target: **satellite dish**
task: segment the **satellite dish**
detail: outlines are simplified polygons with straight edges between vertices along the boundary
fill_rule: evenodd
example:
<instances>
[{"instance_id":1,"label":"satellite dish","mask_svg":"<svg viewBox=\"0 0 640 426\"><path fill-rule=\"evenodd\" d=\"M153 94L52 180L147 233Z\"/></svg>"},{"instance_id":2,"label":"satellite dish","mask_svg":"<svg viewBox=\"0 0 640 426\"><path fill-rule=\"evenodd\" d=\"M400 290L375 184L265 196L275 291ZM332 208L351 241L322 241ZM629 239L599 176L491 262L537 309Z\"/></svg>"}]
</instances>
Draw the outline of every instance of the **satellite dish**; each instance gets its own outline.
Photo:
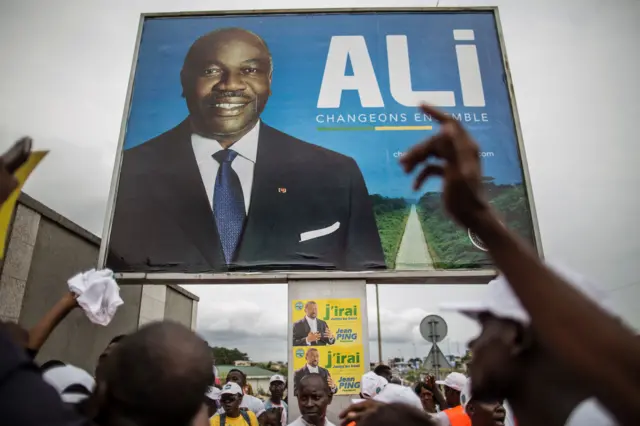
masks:
<instances>
[{"instance_id":1,"label":"satellite dish","mask_svg":"<svg viewBox=\"0 0 640 426\"><path fill-rule=\"evenodd\" d=\"M420 329L420 333L424 339L432 343L438 343L442 341L446 336L448 331L448 327L445 320L441 317L437 315L428 315L421 321L419 329Z\"/></svg>"},{"instance_id":2,"label":"satellite dish","mask_svg":"<svg viewBox=\"0 0 640 426\"><path fill-rule=\"evenodd\" d=\"M485 252L489 250L487 248L486 246L480 238L475 233L470 230L472 229L468 229L468 235L471 242L475 247Z\"/></svg>"}]
</instances>

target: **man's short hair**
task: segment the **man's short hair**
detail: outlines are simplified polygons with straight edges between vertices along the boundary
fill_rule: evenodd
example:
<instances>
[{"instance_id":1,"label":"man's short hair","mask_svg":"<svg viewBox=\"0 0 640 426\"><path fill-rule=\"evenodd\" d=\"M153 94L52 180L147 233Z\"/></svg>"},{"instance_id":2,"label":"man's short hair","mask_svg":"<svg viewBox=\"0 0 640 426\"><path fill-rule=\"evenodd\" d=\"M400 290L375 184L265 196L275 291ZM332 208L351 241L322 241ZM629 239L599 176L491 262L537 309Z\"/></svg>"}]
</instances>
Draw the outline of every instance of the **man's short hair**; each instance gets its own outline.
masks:
<instances>
[{"instance_id":1,"label":"man's short hair","mask_svg":"<svg viewBox=\"0 0 640 426\"><path fill-rule=\"evenodd\" d=\"M247 381L247 377L245 373L242 371L236 368L232 368L234 369L229 370L227 374L227 378L231 373L236 372L234 373L239 373L242 377L245 382Z\"/></svg>"},{"instance_id":2,"label":"man's short hair","mask_svg":"<svg viewBox=\"0 0 640 426\"><path fill-rule=\"evenodd\" d=\"M311 347L313 348L308 349L305 356L312 352L319 352L317 348Z\"/></svg>"},{"instance_id":3,"label":"man's short hair","mask_svg":"<svg viewBox=\"0 0 640 426\"><path fill-rule=\"evenodd\" d=\"M305 305L305 309L310 305L316 305L318 304L314 301L307 301Z\"/></svg>"},{"instance_id":4,"label":"man's short hair","mask_svg":"<svg viewBox=\"0 0 640 426\"><path fill-rule=\"evenodd\" d=\"M55 367L66 366L66 365L63 361L54 359L53 360L49 360L43 363L40 367L40 369L43 373L50 369Z\"/></svg>"},{"instance_id":5,"label":"man's short hair","mask_svg":"<svg viewBox=\"0 0 640 426\"><path fill-rule=\"evenodd\" d=\"M118 343L125 337L126 337L126 334L121 334L112 338L107 346Z\"/></svg>"},{"instance_id":6,"label":"man's short hair","mask_svg":"<svg viewBox=\"0 0 640 426\"><path fill-rule=\"evenodd\" d=\"M157 322L146 325L122 341L114 352L105 359L104 375L106 405L100 408L112 418L130 422L139 426L166 426L190 424L202 406L204 396L209 386L213 381L210 360L210 351L207 344L187 327L173 322Z\"/></svg>"},{"instance_id":7,"label":"man's short hair","mask_svg":"<svg viewBox=\"0 0 640 426\"><path fill-rule=\"evenodd\" d=\"M273 58L269 47L263 38L258 35L252 31L243 28L237 27L226 27L214 30L207 33L198 38L191 46L188 51L183 64L183 70L185 69L188 62L190 61L194 54L196 49L195 48L198 44L202 43L205 39L214 37L215 35L222 34L226 32L235 32L233 31L243 32L249 34L253 36L262 44L268 55L270 64L270 76L273 72Z\"/></svg>"},{"instance_id":8,"label":"man's short hair","mask_svg":"<svg viewBox=\"0 0 640 426\"><path fill-rule=\"evenodd\" d=\"M374 373L378 375L381 375L385 373L386 372L390 372L392 371L391 367L387 365L382 364L377 366L374 369Z\"/></svg>"},{"instance_id":9,"label":"man's short hair","mask_svg":"<svg viewBox=\"0 0 640 426\"><path fill-rule=\"evenodd\" d=\"M310 380L314 380L316 378L320 380L323 384L323 389L326 391L327 395L331 397L333 394L331 389L329 385L322 375L318 373L311 373L302 377L298 385L298 395L302 389L303 385Z\"/></svg>"}]
</instances>

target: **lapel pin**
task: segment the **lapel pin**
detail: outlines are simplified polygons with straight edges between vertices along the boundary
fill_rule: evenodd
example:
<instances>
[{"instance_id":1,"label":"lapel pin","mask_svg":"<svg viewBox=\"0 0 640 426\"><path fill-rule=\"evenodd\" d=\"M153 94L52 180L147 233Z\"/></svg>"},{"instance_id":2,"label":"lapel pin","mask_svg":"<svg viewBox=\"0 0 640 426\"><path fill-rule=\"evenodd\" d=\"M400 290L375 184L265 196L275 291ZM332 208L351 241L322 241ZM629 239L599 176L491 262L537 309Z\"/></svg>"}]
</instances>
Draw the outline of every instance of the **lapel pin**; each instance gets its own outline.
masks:
<instances>
[{"instance_id":1,"label":"lapel pin","mask_svg":"<svg viewBox=\"0 0 640 426\"><path fill-rule=\"evenodd\" d=\"M278 192L284 194L287 192L287 188L278 188Z\"/></svg>"}]
</instances>

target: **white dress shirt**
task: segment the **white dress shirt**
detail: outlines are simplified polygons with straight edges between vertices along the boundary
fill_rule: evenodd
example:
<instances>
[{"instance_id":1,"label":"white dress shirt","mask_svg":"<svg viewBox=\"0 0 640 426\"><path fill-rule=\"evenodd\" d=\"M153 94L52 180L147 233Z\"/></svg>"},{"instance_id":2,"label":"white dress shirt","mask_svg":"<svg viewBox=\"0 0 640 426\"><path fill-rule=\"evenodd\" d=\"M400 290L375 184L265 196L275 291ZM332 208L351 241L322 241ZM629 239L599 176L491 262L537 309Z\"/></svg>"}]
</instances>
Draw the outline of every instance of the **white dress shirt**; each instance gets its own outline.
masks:
<instances>
[{"instance_id":1,"label":"white dress shirt","mask_svg":"<svg viewBox=\"0 0 640 426\"><path fill-rule=\"evenodd\" d=\"M248 214L250 203L254 172L257 154L260 125L260 121L245 136L228 148L238 153L237 157L232 161L232 168L238 176L242 188L245 206L245 213ZM214 189L217 175L220 165L213 157L215 153L224 149L218 141L204 137L194 133L191 136L192 147L198 166L203 184L206 191L209 202L213 212Z\"/></svg>"},{"instance_id":2,"label":"white dress shirt","mask_svg":"<svg viewBox=\"0 0 640 426\"><path fill-rule=\"evenodd\" d=\"M293 422L288 426L313 426L308 423L300 416ZM334 426L336 425L332 424L325 416L325 426Z\"/></svg>"},{"instance_id":3,"label":"white dress shirt","mask_svg":"<svg viewBox=\"0 0 640 426\"><path fill-rule=\"evenodd\" d=\"M307 316L305 316L305 319L308 324L310 328L310 332L316 333L317 331L318 333L317 322L317 318L310 318ZM311 343L307 340L305 338L306 345L311 345Z\"/></svg>"},{"instance_id":4,"label":"white dress shirt","mask_svg":"<svg viewBox=\"0 0 640 426\"><path fill-rule=\"evenodd\" d=\"M313 367L313 366L307 364L307 367L310 373L320 374L319 373L319 367L317 366Z\"/></svg>"}]
</instances>

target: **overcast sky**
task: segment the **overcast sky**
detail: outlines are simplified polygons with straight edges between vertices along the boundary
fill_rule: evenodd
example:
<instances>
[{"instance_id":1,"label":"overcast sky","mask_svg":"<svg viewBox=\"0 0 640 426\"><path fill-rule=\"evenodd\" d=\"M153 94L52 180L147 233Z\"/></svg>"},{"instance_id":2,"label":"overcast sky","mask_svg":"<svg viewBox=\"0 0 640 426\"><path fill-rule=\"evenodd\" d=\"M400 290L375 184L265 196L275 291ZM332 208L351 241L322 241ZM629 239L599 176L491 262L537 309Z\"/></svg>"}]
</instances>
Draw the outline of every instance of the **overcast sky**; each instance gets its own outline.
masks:
<instances>
[{"instance_id":1,"label":"overcast sky","mask_svg":"<svg viewBox=\"0 0 640 426\"><path fill-rule=\"evenodd\" d=\"M599 0L506 0L490 2L498 5L512 74L545 256L559 260L595 278L608 290L620 313L634 326L639 326L640 229L637 220L640 215L637 121L640 114L640 85L636 82L640 71L640 26L640 2L634 0L603 1ZM140 12L188 10L210 10L216 2L208 0L60 0L52 3L39 0L4 0L0 5L0 102L0 148L4 149L24 133L34 137L37 147L52 151L28 182L25 192L92 232L101 235ZM286 359L286 289L284 285L188 288L200 296L199 331L214 344L241 348L255 360ZM382 286L381 293L383 356L425 356L428 349L416 332L421 317L436 312L440 301L477 298L484 288L475 286ZM444 352L457 352L477 330L475 325L456 314L447 315L450 339L442 344ZM301 6L294 0L249 1L223 2L228 9L293 8ZM384 0L359 1L330 0L306 2L307 7L389 7L393 4ZM369 288L370 331L376 336L373 286ZM489 2L441 0L440 6L485 5ZM398 6L434 6L436 1L401 1ZM377 350L373 341L371 357L377 360Z\"/></svg>"}]
</instances>

